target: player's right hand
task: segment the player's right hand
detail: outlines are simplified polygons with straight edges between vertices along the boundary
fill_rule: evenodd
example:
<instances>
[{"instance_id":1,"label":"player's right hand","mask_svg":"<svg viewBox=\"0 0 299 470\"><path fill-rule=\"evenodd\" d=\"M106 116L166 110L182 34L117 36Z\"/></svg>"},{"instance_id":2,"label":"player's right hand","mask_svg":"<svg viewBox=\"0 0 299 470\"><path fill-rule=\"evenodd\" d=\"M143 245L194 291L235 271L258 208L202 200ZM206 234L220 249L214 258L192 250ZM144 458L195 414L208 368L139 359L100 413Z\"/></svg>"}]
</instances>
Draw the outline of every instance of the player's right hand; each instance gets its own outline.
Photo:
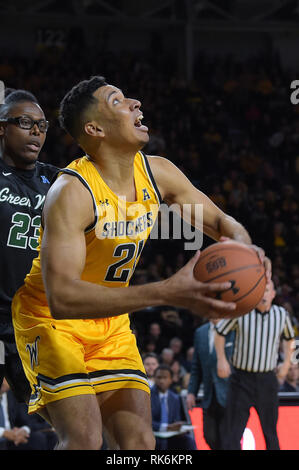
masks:
<instances>
[{"instance_id":1,"label":"player's right hand","mask_svg":"<svg viewBox=\"0 0 299 470\"><path fill-rule=\"evenodd\" d=\"M213 283L203 283L195 279L193 272L195 266L200 256L200 251L198 251L185 266L172 276L164 281L164 296L169 304L189 310L196 315L212 318L221 318L227 316L229 317L229 313L234 311L236 307L236 303L218 300L209 296L214 293L222 292L231 288L231 282Z\"/></svg>"}]
</instances>

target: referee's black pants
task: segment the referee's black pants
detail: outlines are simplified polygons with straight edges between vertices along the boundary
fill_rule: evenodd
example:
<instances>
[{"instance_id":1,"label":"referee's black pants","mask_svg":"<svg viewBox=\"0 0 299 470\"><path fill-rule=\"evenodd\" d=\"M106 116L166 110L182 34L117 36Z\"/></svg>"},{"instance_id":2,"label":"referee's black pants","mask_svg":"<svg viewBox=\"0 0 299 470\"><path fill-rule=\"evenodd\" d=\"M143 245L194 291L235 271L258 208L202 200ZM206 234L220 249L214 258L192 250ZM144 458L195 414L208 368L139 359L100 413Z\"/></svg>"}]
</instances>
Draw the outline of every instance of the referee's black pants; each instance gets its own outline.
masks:
<instances>
[{"instance_id":1,"label":"referee's black pants","mask_svg":"<svg viewBox=\"0 0 299 470\"><path fill-rule=\"evenodd\" d=\"M216 397L215 390L213 386L212 398L209 407L203 409L203 431L205 440L211 449L212 450L221 450L222 448L221 441L224 435L223 428L225 412L225 408L221 405L219 403Z\"/></svg>"},{"instance_id":2,"label":"referee's black pants","mask_svg":"<svg viewBox=\"0 0 299 470\"><path fill-rule=\"evenodd\" d=\"M240 442L248 420L251 407L255 407L258 414L268 450L279 450L279 443L276 429L278 417L278 382L275 374L273 371L262 373L247 372L235 368L230 377L228 391L224 423L223 449L228 450L241 450Z\"/></svg>"}]
</instances>

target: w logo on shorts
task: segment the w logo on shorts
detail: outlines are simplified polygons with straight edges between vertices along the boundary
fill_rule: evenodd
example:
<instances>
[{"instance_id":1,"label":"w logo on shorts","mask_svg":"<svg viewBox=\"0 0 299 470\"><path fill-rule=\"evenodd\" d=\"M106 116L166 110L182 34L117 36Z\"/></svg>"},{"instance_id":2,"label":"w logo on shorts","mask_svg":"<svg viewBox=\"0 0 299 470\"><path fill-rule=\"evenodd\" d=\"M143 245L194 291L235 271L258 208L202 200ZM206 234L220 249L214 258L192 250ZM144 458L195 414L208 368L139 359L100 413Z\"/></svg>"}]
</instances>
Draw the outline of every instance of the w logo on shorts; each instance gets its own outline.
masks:
<instances>
[{"instance_id":1,"label":"w logo on shorts","mask_svg":"<svg viewBox=\"0 0 299 470\"><path fill-rule=\"evenodd\" d=\"M40 336L37 336L34 342L30 344L28 343L26 346L26 351L29 351L30 357L30 361L32 370L34 369L34 365L38 366L38 341L40 340Z\"/></svg>"}]
</instances>

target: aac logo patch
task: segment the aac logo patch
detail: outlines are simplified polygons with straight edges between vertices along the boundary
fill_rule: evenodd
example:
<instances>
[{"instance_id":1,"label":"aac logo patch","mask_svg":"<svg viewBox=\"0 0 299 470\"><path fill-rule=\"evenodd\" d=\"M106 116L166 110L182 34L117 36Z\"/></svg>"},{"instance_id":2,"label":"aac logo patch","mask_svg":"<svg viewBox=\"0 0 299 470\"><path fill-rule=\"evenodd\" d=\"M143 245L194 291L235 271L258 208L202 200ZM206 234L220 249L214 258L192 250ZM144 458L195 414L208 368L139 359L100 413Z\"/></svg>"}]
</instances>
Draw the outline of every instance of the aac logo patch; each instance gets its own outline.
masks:
<instances>
[{"instance_id":1,"label":"aac logo patch","mask_svg":"<svg viewBox=\"0 0 299 470\"><path fill-rule=\"evenodd\" d=\"M143 201L145 201L151 198L150 197L150 196L146 188L144 188L142 189L143 193Z\"/></svg>"}]
</instances>

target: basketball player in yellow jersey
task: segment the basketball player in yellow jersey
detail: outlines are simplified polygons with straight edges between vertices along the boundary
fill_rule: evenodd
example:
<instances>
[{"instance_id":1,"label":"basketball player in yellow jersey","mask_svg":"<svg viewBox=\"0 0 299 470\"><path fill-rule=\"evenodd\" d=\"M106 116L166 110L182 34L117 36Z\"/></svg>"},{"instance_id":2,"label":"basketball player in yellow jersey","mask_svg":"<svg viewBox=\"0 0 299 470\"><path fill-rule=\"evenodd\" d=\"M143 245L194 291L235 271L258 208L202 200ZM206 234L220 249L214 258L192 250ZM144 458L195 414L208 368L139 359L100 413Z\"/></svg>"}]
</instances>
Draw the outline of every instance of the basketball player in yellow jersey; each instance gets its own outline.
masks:
<instances>
[{"instance_id":1,"label":"basketball player in yellow jersey","mask_svg":"<svg viewBox=\"0 0 299 470\"><path fill-rule=\"evenodd\" d=\"M159 202L163 200L170 204L203 204L203 225L205 233L216 240L227 237L251 244L251 239L244 227L221 211L203 194L168 160L158 157L145 157L140 151L149 139L147 127L141 124L142 115L139 101L125 97L120 89L106 83L102 77L94 77L78 84L63 99L60 110L60 122L86 152L86 156L72 163L57 179L50 189L43 211L40 257L36 258L23 287L17 292L13 302L13 316L17 346L32 389L29 412L44 410L59 435L59 449L100 449L102 442L102 429L106 434L109 448L130 449L154 449L155 443L152 431L149 389L145 373L129 323L128 313L138 311L147 307L170 304L188 309L199 315L220 316L224 311L233 310L235 305L207 297L208 292L230 289L230 283L205 285L194 279L193 268L199 256L199 252L177 273L165 281L129 287L128 283L157 214ZM192 223L196 223L192 210ZM117 209L121 217L115 216Z\"/></svg>"}]
</instances>

